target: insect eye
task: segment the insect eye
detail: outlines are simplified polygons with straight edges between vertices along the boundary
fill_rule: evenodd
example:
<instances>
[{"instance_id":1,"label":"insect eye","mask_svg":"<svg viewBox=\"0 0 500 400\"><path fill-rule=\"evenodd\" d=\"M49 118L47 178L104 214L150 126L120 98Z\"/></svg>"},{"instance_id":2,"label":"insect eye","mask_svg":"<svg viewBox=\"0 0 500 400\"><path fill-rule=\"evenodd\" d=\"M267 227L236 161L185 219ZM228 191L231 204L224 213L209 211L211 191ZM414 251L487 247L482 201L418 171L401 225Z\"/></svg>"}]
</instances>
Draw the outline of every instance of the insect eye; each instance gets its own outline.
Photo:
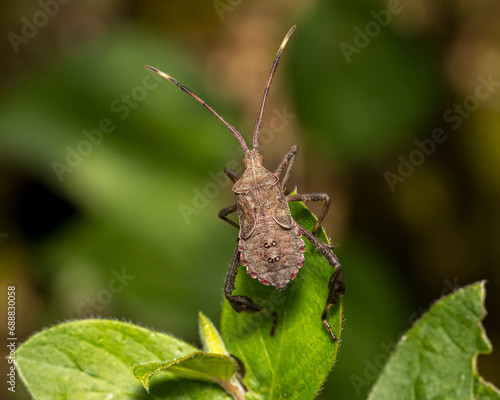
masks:
<instances>
[{"instance_id":1,"label":"insect eye","mask_svg":"<svg viewBox=\"0 0 500 400\"><path fill-rule=\"evenodd\" d=\"M264 245L265 248L269 248L270 247L268 242L267 241Z\"/></svg>"},{"instance_id":2,"label":"insect eye","mask_svg":"<svg viewBox=\"0 0 500 400\"><path fill-rule=\"evenodd\" d=\"M271 256L269 259L268 257L268 261L269 263L273 263L274 261L274 260Z\"/></svg>"},{"instance_id":3,"label":"insect eye","mask_svg":"<svg viewBox=\"0 0 500 400\"><path fill-rule=\"evenodd\" d=\"M279 256L275 256L274 258L274 262L275 260L276 262L280 260L280 257Z\"/></svg>"},{"instance_id":4,"label":"insect eye","mask_svg":"<svg viewBox=\"0 0 500 400\"><path fill-rule=\"evenodd\" d=\"M271 244L272 246L276 246L277 244L276 240L275 242L274 240Z\"/></svg>"}]
</instances>

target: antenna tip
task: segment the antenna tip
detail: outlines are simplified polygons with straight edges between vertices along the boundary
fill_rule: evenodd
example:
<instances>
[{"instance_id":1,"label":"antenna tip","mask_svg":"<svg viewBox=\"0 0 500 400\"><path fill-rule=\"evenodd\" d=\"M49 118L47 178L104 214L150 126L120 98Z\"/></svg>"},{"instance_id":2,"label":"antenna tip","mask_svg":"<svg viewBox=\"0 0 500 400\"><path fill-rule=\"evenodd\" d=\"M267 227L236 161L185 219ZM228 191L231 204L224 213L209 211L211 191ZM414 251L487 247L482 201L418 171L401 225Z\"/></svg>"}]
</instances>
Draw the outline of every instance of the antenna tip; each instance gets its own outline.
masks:
<instances>
[{"instance_id":1,"label":"antenna tip","mask_svg":"<svg viewBox=\"0 0 500 400\"><path fill-rule=\"evenodd\" d=\"M288 32L283 40L283 41L280 47L279 51L282 51L286 45L290 37L293 33L297 26L298 25L293 25Z\"/></svg>"},{"instance_id":2,"label":"antenna tip","mask_svg":"<svg viewBox=\"0 0 500 400\"><path fill-rule=\"evenodd\" d=\"M154 67L148 65L144 65L145 68L154 72L166 79L176 84L177 84L175 80L169 75L162 71Z\"/></svg>"}]
</instances>

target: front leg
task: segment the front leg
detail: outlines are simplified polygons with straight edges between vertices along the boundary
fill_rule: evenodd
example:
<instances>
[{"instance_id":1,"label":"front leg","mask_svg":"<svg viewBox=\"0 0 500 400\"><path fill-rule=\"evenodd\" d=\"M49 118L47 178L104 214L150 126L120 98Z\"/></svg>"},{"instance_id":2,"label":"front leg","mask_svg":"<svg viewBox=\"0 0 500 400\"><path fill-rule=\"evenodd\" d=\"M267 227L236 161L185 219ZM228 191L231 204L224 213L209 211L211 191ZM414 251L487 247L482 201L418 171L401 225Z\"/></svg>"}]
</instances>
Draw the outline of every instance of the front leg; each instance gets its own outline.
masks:
<instances>
[{"instance_id":1,"label":"front leg","mask_svg":"<svg viewBox=\"0 0 500 400\"><path fill-rule=\"evenodd\" d=\"M235 281L240 261L240 253L239 246L237 246L233 257L228 275L226 279L224 290L225 296L234 310L239 313L243 311L252 314L261 312L265 312L273 317L273 323L271 329L271 336L274 336L275 329L277 325L277 312L269 310L253 302L249 297L237 295L232 297L232 293L235 288Z\"/></svg>"},{"instance_id":2,"label":"front leg","mask_svg":"<svg viewBox=\"0 0 500 400\"><path fill-rule=\"evenodd\" d=\"M236 203L235 205L230 206L220 210L218 216L222 219L227 222L231 225L235 227L239 230L240 229L239 225L228 218L226 217L230 214L236 211L237 209ZM224 172L233 182L234 183L240 179L240 176L235 172L229 168L225 167Z\"/></svg>"},{"instance_id":3,"label":"front leg","mask_svg":"<svg viewBox=\"0 0 500 400\"><path fill-rule=\"evenodd\" d=\"M325 193L312 193L308 194L300 194L296 195L286 196L287 202L302 201L325 201L325 202L316 224L312 232L313 235L316 235L317 231L328 212L330 205L331 201L329 196Z\"/></svg>"},{"instance_id":4,"label":"front leg","mask_svg":"<svg viewBox=\"0 0 500 400\"><path fill-rule=\"evenodd\" d=\"M233 205L228 207L227 207L219 211L219 215L218 213L219 218L220 218L227 222L231 225L235 227L239 230L240 228L238 224L226 217L228 215L234 212L237 208L236 204Z\"/></svg>"},{"instance_id":5,"label":"front leg","mask_svg":"<svg viewBox=\"0 0 500 400\"><path fill-rule=\"evenodd\" d=\"M335 271L332 275L329 282L329 292L324 309L321 316L321 320L331 335L333 341L338 340L330 325L326 320L329 308L334 305L339 301L341 295L345 294L345 286L340 262L338 259L327 246L318 239L310 232L301 225L297 224L298 227L301 232L322 255L328 260L329 264L335 268Z\"/></svg>"},{"instance_id":6,"label":"front leg","mask_svg":"<svg viewBox=\"0 0 500 400\"><path fill-rule=\"evenodd\" d=\"M236 183L240 178L240 176L235 172L231 169L227 167L224 169L224 173L231 179L233 183Z\"/></svg>"}]
</instances>

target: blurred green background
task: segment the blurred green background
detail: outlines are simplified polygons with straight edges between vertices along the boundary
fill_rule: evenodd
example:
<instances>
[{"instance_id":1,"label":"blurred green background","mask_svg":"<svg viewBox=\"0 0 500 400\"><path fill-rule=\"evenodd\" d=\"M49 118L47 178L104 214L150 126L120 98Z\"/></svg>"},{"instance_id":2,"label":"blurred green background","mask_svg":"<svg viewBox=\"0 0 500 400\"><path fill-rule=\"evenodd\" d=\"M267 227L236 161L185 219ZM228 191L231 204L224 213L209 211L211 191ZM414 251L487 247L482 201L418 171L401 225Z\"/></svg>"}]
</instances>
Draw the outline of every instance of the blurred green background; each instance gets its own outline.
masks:
<instances>
[{"instance_id":1,"label":"blurred green background","mask_svg":"<svg viewBox=\"0 0 500 400\"><path fill-rule=\"evenodd\" d=\"M484 324L496 352L479 358L480 374L500 386L500 89L500 5L494 0L478 2L424 1L252 1L71 1L22 1L2 3L0 17L3 34L0 105L0 278L4 292L7 285L17 285L17 334L20 341L44 327L65 320L97 315L133 321L197 343L197 312L201 310L218 323L224 282L238 232L217 218L218 210L234 202L231 186L220 173L227 164L241 171L242 153L236 141L213 115L167 81L162 81L142 67L146 63L163 69L201 96L248 138L252 131L271 64L283 36L293 24L299 25L286 49L273 83L263 123L262 150L265 165L273 170L290 145L299 144L300 152L289 186L297 185L299 192L325 191L332 197L332 208L324 224L336 247L346 276L345 317L339 358L319 399L363 399L374 381L395 341L433 301L457 287L487 278L486 318ZM29 399L18 378L17 399ZM8 363L2 362L0 372L5 373ZM7 337L5 322L0 330Z\"/></svg>"}]
</instances>

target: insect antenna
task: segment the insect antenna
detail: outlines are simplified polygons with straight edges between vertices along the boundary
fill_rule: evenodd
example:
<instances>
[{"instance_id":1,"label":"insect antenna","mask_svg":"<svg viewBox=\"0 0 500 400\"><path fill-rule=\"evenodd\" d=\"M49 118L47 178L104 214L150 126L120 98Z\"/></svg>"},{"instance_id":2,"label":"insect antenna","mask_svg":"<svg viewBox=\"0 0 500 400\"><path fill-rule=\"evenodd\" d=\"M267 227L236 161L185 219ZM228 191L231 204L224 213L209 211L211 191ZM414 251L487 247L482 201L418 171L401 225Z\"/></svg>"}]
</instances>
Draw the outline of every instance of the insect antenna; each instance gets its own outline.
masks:
<instances>
[{"instance_id":1,"label":"insect antenna","mask_svg":"<svg viewBox=\"0 0 500 400\"><path fill-rule=\"evenodd\" d=\"M223 117L202 99L186 87L167 74L155 68L147 65L144 67L156 73L164 78L168 80L177 86L182 90L191 96L204 106L216 116L227 128L238 141L246 155L249 151L248 147L242 136L236 128L225 121Z\"/></svg>"},{"instance_id":2,"label":"insect antenna","mask_svg":"<svg viewBox=\"0 0 500 400\"><path fill-rule=\"evenodd\" d=\"M293 25L286 35L281 44L271 68L271 70L264 92L259 116L255 124L253 135L253 148L258 151L258 139L262 122L264 109L272 79L279 62L280 56L290 37L296 28L296 25Z\"/></svg>"}]
</instances>

